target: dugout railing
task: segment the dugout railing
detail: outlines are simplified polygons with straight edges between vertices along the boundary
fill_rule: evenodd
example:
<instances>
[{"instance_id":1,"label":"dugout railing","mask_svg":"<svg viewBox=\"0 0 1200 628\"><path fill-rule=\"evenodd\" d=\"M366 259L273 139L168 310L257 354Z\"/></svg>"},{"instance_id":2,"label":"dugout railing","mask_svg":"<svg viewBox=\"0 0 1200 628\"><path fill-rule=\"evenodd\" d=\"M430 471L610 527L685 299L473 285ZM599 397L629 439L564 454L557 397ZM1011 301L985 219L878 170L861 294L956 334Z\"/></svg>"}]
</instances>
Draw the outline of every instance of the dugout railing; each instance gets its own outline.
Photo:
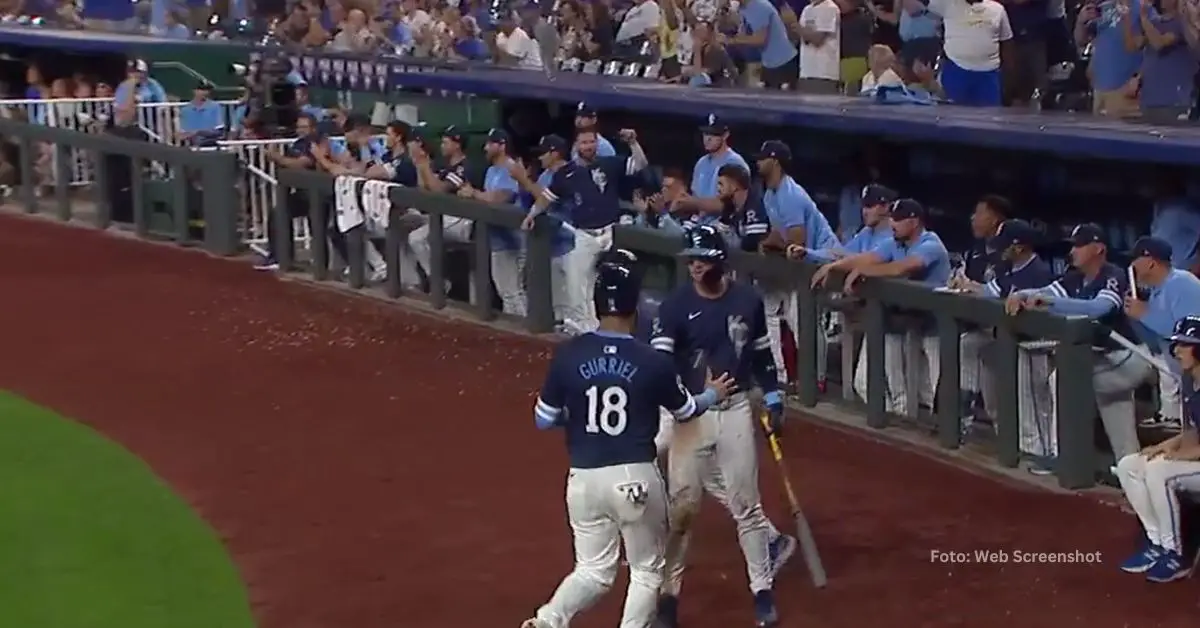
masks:
<instances>
[{"instance_id":1,"label":"dugout railing","mask_svg":"<svg viewBox=\"0 0 1200 628\"><path fill-rule=\"evenodd\" d=\"M201 245L213 254L228 256L241 251L237 190L233 185L238 173L237 156L224 152L200 152L159 143L135 141L107 134L95 134L0 119L0 136L17 148L15 196L8 203L16 202L28 214L49 214L63 221L85 221L100 229L107 229L114 224L114 203L128 204L130 223L133 232L140 237L171 240L181 245ZM87 196L90 216L76 212L82 197L72 189L70 171L74 156L81 154L90 161L97 174L94 188ZM56 172L52 179L53 194L44 202L39 196L39 188L44 186L37 173L36 162L45 151L53 151L56 157L51 161ZM128 181L111 171L111 156L129 159ZM165 229L157 229L150 213L156 202L167 210Z\"/></svg>"},{"instance_id":2,"label":"dugout railing","mask_svg":"<svg viewBox=\"0 0 1200 628\"><path fill-rule=\"evenodd\" d=\"M1018 352L1022 338L1053 340L1056 377L1058 454L1054 470L1060 485L1071 490L1093 486L1097 471L1110 465L1095 445L1096 406L1092 381L1094 325L1090 321L1060 317L1041 311L1025 311L1015 316L1007 315L1001 302L975 296L930 290L927 286L903 280L866 278L851 299L838 299L839 307L856 307L867 349L867 399L865 410L867 425L881 430L894 420L885 407L884 341L886 312L891 308L927 313L935 320L939 344L940 372L934 418L939 445L947 449L960 448L960 334L967 328L995 328L996 460L1005 467L1016 467L1021 461L1018 420ZM431 267L429 304L438 309L448 307L441 267L446 247L440 226L447 215L475 220L476 228L472 244L474 292L468 311L482 321L498 317L491 296L489 241L486 226L518 229L524 212L514 206L490 204L394 186L391 192L392 212L385 239L388 268L385 293L392 298L404 297L399 278L399 249L407 239L398 208L415 208L426 214L430 223ZM798 292L797 373L799 403L810 408L818 403L817 364L818 314L842 288L843 276L833 275L821 292L810 287L815 265L737 252L732 262L736 271ZM289 242L293 211L283 200L294 189L307 196L313 231L312 257L309 270L317 281L329 279L330 258L321 204L330 202L334 177L314 171L279 172L281 191L272 222L278 241ZM559 222L543 215L528 240L525 279L529 314L521 324L532 333L551 332L553 324L550 272L550 240ZM665 263L670 279L686 277L674 256L681 246L677 238L639 227L618 226L613 245ZM367 238L362 227L346 232L349 249L349 284L357 290L365 286L364 250ZM291 255L280 258L282 268L296 270Z\"/></svg>"}]
</instances>

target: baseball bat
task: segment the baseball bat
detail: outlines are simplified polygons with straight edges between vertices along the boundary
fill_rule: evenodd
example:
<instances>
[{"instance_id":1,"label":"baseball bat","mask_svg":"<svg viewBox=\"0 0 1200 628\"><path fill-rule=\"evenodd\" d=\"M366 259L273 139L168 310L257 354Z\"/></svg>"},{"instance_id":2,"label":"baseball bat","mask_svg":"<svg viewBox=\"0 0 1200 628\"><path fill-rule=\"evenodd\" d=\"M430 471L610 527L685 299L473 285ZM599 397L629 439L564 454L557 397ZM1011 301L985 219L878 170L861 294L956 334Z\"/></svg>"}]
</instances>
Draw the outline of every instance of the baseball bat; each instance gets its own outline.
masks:
<instances>
[{"instance_id":1,"label":"baseball bat","mask_svg":"<svg viewBox=\"0 0 1200 628\"><path fill-rule=\"evenodd\" d=\"M1163 374L1176 379L1180 379L1180 375L1172 371L1169 366L1140 346L1114 331L1110 331L1110 338L1148 363Z\"/></svg>"},{"instance_id":2,"label":"baseball bat","mask_svg":"<svg viewBox=\"0 0 1200 628\"><path fill-rule=\"evenodd\" d=\"M795 522L798 541L814 586L822 589L827 583L827 575L818 551L815 539L806 518L803 513L790 478L778 436L770 432L770 419L766 413L761 413L760 420L767 432L769 445L774 459L782 477L785 492Z\"/></svg>"}]
</instances>

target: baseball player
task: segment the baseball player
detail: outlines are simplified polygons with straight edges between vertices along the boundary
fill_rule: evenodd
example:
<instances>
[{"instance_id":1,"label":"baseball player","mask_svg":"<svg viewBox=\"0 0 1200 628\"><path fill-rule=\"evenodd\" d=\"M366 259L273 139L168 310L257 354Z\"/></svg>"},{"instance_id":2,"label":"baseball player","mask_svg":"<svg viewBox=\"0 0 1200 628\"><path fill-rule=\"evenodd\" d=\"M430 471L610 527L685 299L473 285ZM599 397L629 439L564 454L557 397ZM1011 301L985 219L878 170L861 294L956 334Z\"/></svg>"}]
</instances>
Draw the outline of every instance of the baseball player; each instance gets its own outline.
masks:
<instances>
[{"instance_id":1,"label":"baseball player","mask_svg":"<svg viewBox=\"0 0 1200 628\"><path fill-rule=\"evenodd\" d=\"M1121 569L1129 573L1143 573L1150 582L1168 582L1188 577L1196 567L1196 560L1186 561L1183 556L1183 543L1178 492L1183 491L1200 492L1200 398L1192 383L1200 377L1200 316L1190 315L1178 321L1169 339L1171 352L1191 381L1184 392L1185 427L1181 433L1160 443L1122 457L1117 464L1117 475L1125 495L1140 521L1146 536L1146 545L1121 565Z\"/></svg>"},{"instance_id":2,"label":"baseball player","mask_svg":"<svg viewBox=\"0 0 1200 628\"><path fill-rule=\"evenodd\" d=\"M808 250L838 248L840 242L825 216L819 210L807 191L785 172L792 159L790 148L783 141L768 141L763 143L757 156L757 167L764 184L763 203L771 228L770 232L760 243L760 250L785 252L788 244L801 244ZM799 326L798 295L794 290L764 289L763 294L772 353L780 383L785 384L788 376L782 350L782 321L786 320L794 341ZM826 334L818 333L818 377L823 377L826 348Z\"/></svg>"},{"instance_id":3,"label":"baseball player","mask_svg":"<svg viewBox=\"0 0 1200 628\"><path fill-rule=\"evenodd\" d=\"M758 626L773 626L779 621L773 597L772 545L776 547L778 565L795 549L795 538L780 535L763 512L758 486L754 412L746 392L737 392L692 423L675 425L670 438L668 459L671 535L666 557L666 577L659 606L659 623L666 628L677 627L677 607L684 569L684 558L692 524L698 514L702 492L708 492L729 511L736 523L739 541L745 558ZM698 390L698 375L708 370L730 373L740 391L748 390L756 382L762 388L773 431L783 424L783 403L770 355L763 300L751 286L733 282L726 274L727 244L714 226L694 225L685 232L685 245L680 255L687 259L691 281L680 286L661 303L651 343L655 349L673 355L677 366L692 390Z\"/></svg>"},{"instance_id":4,"label":"baseball player","mask_svg":"<svg viewBox=\"0 0 1200 628\"><path fill-rule=\"evenodd\" d=\"M1126 301L1126 313L1135 321L1134 330L1153 353L1163 354L1162 345L1174 321L1185 315L1200 311L1200 280L1185 269L1175 268L1171 261L1174 252L1169 241L1148 236L1135 242L1132 254L1134 258L1131 264L1140 286L1149 288L1149 298L1143 302L1138 295ZM1180 425L1176 420L1180 414L1179 383L1172 378L1159 377L1160 416L1157 426L1179 429Z\"/></svg>"},{"instance_id":5,"label":"baseball player","mask_svg":"<svg viewBox=\"0 0 1200 628\"><path fill-rule=\"evenodd\" d=\"M997 252L989 248L989 241L1012 212L1011 203L1003 197L996 195L986 195L977 202L971 217L972 245L963 255L963 265L951 282L951 287L968 286L984 286L994 279L998 259ZM960 388L962 393L961 414L965 425L974 419L975 413L984 411L983 388L980 375L983 365L980 357L982 348L989 345L995 336L973 326L960 336L961 360Z\"/></svg>"},{"instance_id":6,"label":"baseball player","mask_svg":"<svg viewBox=\"0 0 1200 628\"><path fill-rule=\"evenodd\" d=\"M598 112L596 108L582 101L577 104L574 125L577 133L591 132L596 134L596 155L600 157L612 157L617 155L615 148L611 142L598 131ZM571 159L577 159L581 154L576 146L571 152Z\"/></svg>"},{"instance_id":7,"label":"baseball player","mask_svg":"<svg viewBox=\"0 0 1200 628\"><path fill-rule=\"evenodd\" d=\"M668 531L666 491L656 461L654 439L659 427L659 407L668 408L679 422L686 422L725 399L733 385L730 376L706 377L705 392L694 398L682 383L671 360L632 337L640 293L640 277L632 268L612 262L599 265L594 293L595 309L601 317L598 329L557 346L533 414L538 429L564 428L571 469L567 478L566 505L574 539L576 565L534 617L524 622L522 628L566 628L575 615L593 605L609 590L617 574L622 544L631 571L621 628L647 628L654 619L658 591L663 579L664 554Z\"/></svg>"},{"instance_id":8,"label":"baseball player","mask_svg":"<svg viewBox=\"0 0 1200 628\"><path fill-rule=\"evenodd\" d=\"M750 174L750 167L742 156L729 145L730 129L727 123L714 114L707 117L706 124L700 128L705 154L698 159L693 169L690 189L691 195L676 200L671 211L680 216L689 216L696 222L710 224L720 217L725 208L725 203L719 195L719 173L726 166L740 167Z\"/></svg>"},{"instance_id":9,"label":"baseball player","mask_svg":"<svg viewBox=\"0 0 1200 628\"><path fill-rule=\"evenodd\" d=\"M1103 231L1095 223L1077 226L1072 233L1071 270L1060 279L1041 289L1015 291L1006 300L1006 310L1012 315L1027 307L1044 307L1053 313L1065 316L1082 316L1093 320L1127 338L1136 338L1121 307L1121 295L1129 291L1127 273L1108 261ZM1134 389L1149 377L1151 366L1105 335L1096 339L1092 377L1100 417L1114 453L1118 459L1137 452L1140 448L1137 435L1134 414ZM1035 437L1051 458L1057 453L1056 412L1051 412L1051 425L1040 425ZM1048 460L1036 461L1030 471L1040 474L1049 472ZM1056 374L1051 375L1050 391L1054 392ZM1030 438L1022 434L1023 443Z\"/></svg>"},{"instance_id":10,"label":"baseball player","mask_svg":"<svg viewBox=\"0 0 1200 628\"><path fill-rule=\"evenodd\" d=\"M621 180L638 174L647 166L647 159L634 130L626 129L619 132L621 137L631 150L632 157L600 157L597 153L597 134L593 131L581 131L575 139L579 157L555 171L549 186L539 186L522 173L513 173L537 199L522 225L525 230L532 229L536 217L559 199L573 199L570 208L570 221L575 233L574 248L564 257L568 319L564 324L575 327L577 331L589 331L597 326L590 297L597 259L612 246L613 226L618 222L621 212L619 190Z\"/></svg>"},{"instance_id":11,"label":"baseball player","mask_svg":"<svg viewBox=\"0 0 1200 628\"><path fill-rule=\"evenodd\" d=\"M1050 285L1056 278L1049 264L1035 253L1034 248L1040 237L1038 232L1025 220L1011 219L1003 222L988 242L988 249L994 252L996 263L990 279L983 283L976 283L961 276L952 278L950 285L992 299L1006 299L1013 291L1037 289ZM1031 351L1020 347L1018 354L1019 420L1022 434L1034 435L1039 433L1038 425L1048 425L1052 408L1051 393L1047 387L1050 371L1048 355L1045 351ZM973 330L962 335L960 346L961 364L983 364L981 384L975 384L986 399L981 408L996 409L997 405L992 384L995 380L990 349L996 344L992 330ZM964 396L961 417L961 433L965 437L974 419L973 393ZM1029 442L1023 443L1023 450L1036 457L1050 456L1040 441L1030 436ZM969 382L960 379L961 390L968 391Z\"/></svg>"},{"instance_id":12,"label":"baseball player","mask_svg":"<svg viewBox=\"0 0 1200 628\"><path fill-rule=\"evenodd\" d=\"M925 227L925 209L916 201L905 197L892 202L890 221L894 236L891 242L884 241L879 247L856 255L851 255L820 267L814 274L812 281L814 287L823 286L830 272L834 270L848 271L844 286L847 293L851 293L857 280L863 277L903 277L934 287L944 287L950 278L949 255L939 236ZM904 414L907 407L905 360L905 323L897 322L896 314L902 314L909 321L922 325L926 322L905 312L890 312L888 319L889 328L885 336L885 368L888 389L885 407L892 413ZM922 333L921 351L925 360L926 381L921 391L921 402L931 406L939 374L938 341L936 334ZM866 399L866 342L861 347L854 375L854 387L861 398Z\"/></svg>"}]
</instances>

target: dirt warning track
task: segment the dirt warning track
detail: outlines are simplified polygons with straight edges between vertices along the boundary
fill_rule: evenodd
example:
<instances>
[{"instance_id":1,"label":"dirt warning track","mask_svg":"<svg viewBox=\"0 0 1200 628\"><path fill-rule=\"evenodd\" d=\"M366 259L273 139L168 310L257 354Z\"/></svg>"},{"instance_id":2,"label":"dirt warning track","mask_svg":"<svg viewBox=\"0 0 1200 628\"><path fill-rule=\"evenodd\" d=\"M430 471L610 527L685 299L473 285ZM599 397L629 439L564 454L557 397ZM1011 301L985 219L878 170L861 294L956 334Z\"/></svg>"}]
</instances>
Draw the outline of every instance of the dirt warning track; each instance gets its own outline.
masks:
<instances>
[{"instance_id":1,"label":"dirt warning track","mask_svg":"<svg viewBox=\"0 0 1200 628\"><path fill-rule=\"evenodd\" d=\"M0 216L0 348L0 386L89 423L140 455L217 529L243 572L263 628L514 628L542 602L569 567L571 554L562 501L565 460L558 436L535 431L530 411L549 351L543 343L274 280L239 264L28 219ZM1129 549L1134 525L1125 515L1089 500L1015 488L864 438L808 423L795 423L788 435L788 453L832 579L828 590L814 592L797 560L776 586L785 626L934 628L1194 626L1200 589L1187 583L1151 586L1113 567ZM690 628L750 626L749 597L732 523L710 502L701 525L684 594L684 618ZM1013 562L1014 552L1080 552L1102 562L1063 564ZM582 628L614 626L619 594L575 623ZM786 524L774 471L764 469L764 490L777 523ZM976 550L1008 551L1008 563L977 562Z\"/></svg>"}]
</instances>

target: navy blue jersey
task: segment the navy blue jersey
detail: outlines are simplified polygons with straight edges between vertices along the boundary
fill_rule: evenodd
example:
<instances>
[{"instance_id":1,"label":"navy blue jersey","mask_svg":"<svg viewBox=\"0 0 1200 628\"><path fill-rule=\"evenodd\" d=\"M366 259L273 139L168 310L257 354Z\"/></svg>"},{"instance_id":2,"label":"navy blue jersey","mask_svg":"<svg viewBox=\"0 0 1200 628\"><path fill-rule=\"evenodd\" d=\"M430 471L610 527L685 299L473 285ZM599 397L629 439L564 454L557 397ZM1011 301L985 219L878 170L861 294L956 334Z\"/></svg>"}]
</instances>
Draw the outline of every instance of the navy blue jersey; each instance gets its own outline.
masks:
<instances>
[{"instance_id":1,"label":"navy blue jersey","mask_svg":"<svg viewBox=\"0 0 1200 628\"><path fill-rule=\"evenodd\" d=\"M634 335L636 339L648 345L651 343L654 331L654 322L657 317L661 300L651 298L643 296L639 305Z\"/></svg>"},{"instance_id":2,"label":"navy blue jersey","mask_svg":"<svg viewBox=\"0 0 1200 628\"><path fill-rule=\"evenodd\" d=\"M1183 404L1183 417L1185 422L1185 426L1190 429L1200 431L1200 393L1194 390L1194 384L1190 381L1190 377L1185 373L1183 379L1183 389L1190 392L1186 392Z\"/></svg>"},{"instance_id":3,"label":"navy blue jersey","mask_svg":"<svg viewBox=\"0 0 1200 628\"><path fill-rule=\"evenodd\" d=\"M988 250L985 239L976 239L968 250L963 256L964 265L963 270L965 276L970 280L980 284L985 284L993 280L995 276L995 255Z\"/></svg>"},{"instance_id":4,"label":"navy blue jersey","mask_svg":"<svg viewBox=\"0 0 1200 628\"><path fill-rule=\"evenodd\" d=\"M715 374L727 373L734 378L739 390L750 390L756 378L764 390L773 390L777 384L766 326L765 310L761 295L750 285L733 282L722 296L716 299L705 298L697 293L692 283L681 284L660 306L650 344L657 350L674 355L676 366L690 390L698 393L704 389L705 367ZM764 354L772 372L765 374Z\"/></svg>"},{"instance_id":5,"label":"navy blue jersey","mask_svg":"<svg viewBox=\"0 0 1200 628\"><path fill-rule=\"evenodd\" d=\"M295 140L286 147L284 155L293 158L307 157L309 160L308 168L315 168L315 162L311 157L311 151L314 144L316 144L316 139L311 137L300 137Z\"/></svg>"},{"instance_id":6,"label":"navy blue jersey","mask_svg":"<svg viewBox=\"0 0 1200 628\"><path fill-rule=\"evenodd\" d=\"M762 199L761 193L755 189L748 191L747 201L742 208L733 215L733 226L740 241L742 250L754 252L758 250L758 245L770 232L770 223Z\"/></svg>"},{"instance_id":7,"label":"navy blue jersey","mask_svg":"<svg viewBox=\"0 0 1200 628\"><path fill-rule=\"evenodd\" d=\"M380 157L379 162L385 169L391 182L408 187L416 187L418 183L418 175L416 167L409 155L405 153L394 154L390 149Z\"/></svg>"},{"instance_id":8,"label":"navy blue jersey","mask_svg":"<svg viewBox=\"0 0 1200 628\"><path fill-rule=\"evenodd\" d=\"M1070 270L1054 284L1058 289L1052 288L1053 293L1075 299L1086 300L1101 298L1111 301L1116 305L1111 312L1098 319L1099 323L1127 338L1137 338L1123 311L1123 297L1129 290L1127 273L1115 264L1106 263L1095 276L1089 280L1082 271L1075 269ZM1116 349L1120 346L1109 339L1105 330L1097 337L1096 344L1105 349Z\"/></svg>"},{"instance_id":9,"label":"navy blue jersey","mask_svg":"<svg viewBox=\"0 0 1200 628\"><path fill-rule=\"evenodd\" d=\"M472 169L468 167L468 160L464 157L456 161L442 160L437 166L435 171L437 176L440 180L450 182L453 192L467 183L476 188L482 188L483 182Z\"/></svg>"},{"instance_id":10,"label":"navy blue jersey","mask_svg":"<svg viewBox=\"0 0 1200 628\"><path fill-rule=\"evenodd\" d=\"M986 284L985 288L987 295L1006 299L1013 291L1043 288L1054 282L1056 278L1049 264L1038 256L1034 255L1023 264L1014 267L1011 262L1002 262L995 270L995 277Z\"/></svg>"},{"instance_id":11,"label":"navy blue jersey","mask_svg":"<svg viewBox=\"0 0 1200 628\"><path fill-rule=\"evenodd\" d=\"M593 332L565 341L556 350L534 411L539 424L554 423L565 428L568 454L572 468L595 468L656 461L657 451L654 441L659 429L660 408L667 408L677 419L688 419L697 412L696 401L683 386L669 358L628 335Z\"/></svg>"},{"instance_id":12,"label":"navy blue jersey","mask_svg":"<svg viewBox=\"0 0 1200 628\"><path fill-rule=\"evenodd\" d=\"M636 162L631 158L615 157L599 157L587 165L573 160L556 171L544 193L545 199L552 203L571 198L574 202L571 213L571 224L580 229L599 229L615 224L621 215L619 189L621 180L638 172Z\"/></svg>"}]
</instances>

